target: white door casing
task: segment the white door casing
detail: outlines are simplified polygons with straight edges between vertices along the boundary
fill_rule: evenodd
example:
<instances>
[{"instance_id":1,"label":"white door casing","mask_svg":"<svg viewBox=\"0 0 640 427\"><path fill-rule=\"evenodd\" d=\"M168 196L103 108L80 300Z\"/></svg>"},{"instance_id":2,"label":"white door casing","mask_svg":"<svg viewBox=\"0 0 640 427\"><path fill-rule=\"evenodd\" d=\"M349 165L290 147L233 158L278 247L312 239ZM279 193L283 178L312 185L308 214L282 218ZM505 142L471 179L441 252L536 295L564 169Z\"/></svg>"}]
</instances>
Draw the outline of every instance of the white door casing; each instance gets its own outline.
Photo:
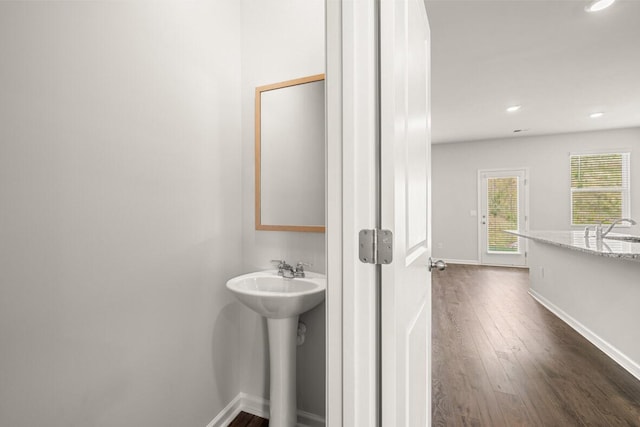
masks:
<instances>
[{"instance_id":1,"label":"white door casing","mask_svg":"<svg viewBox=\"0 0 640 427\"><path fill-rule=\"evenodd\" d=\"M375 1L326 0L326 28L327 164L327 295L327 350L326 425L333 427L370 427L379 425L378 324L377 267L361 263L358 256L358 235L360 230L374 228L378 220L377 155L379 94L378 89L377 6Z\"/></svg>"},{"instance_id":2,"label":"white door casing","mask_svg":"<svg viewBox=\"0 0 640 427\"><path fill-rule=\"evenodd\" d=\"M478 170L478 187L479 221L478 226L479 258L481 265L516 266L527 266L527 240L513 236L513 246L508 248L495 244L490 236L498 232L489 230L492 222L497 220L492 214L492 205L490 193L495 194L495 191L489 192L490 182L501 181L511 181L515 183L517 213L516 217L517 221L513 228L523 231L528 230L528 168L514 168L506 169Z\"/></svg>"},{"instance_id":3,"label":"white door casing","mask_svg":"<svg viewBox=\"0 0 640 427\"><path fill-rule=\"evenodd\" d=\"M381 415L383 427L426 426L431 424L430 338L431 332L431 275L427 268L431 254L430 185L430 33L424 3L420 0L382 1L380 14L381 72L381 206L382 228L392 230L394 234L393 264L382 266L381 301L382 310L381 327Z\"/></svg>"}]
</instances>

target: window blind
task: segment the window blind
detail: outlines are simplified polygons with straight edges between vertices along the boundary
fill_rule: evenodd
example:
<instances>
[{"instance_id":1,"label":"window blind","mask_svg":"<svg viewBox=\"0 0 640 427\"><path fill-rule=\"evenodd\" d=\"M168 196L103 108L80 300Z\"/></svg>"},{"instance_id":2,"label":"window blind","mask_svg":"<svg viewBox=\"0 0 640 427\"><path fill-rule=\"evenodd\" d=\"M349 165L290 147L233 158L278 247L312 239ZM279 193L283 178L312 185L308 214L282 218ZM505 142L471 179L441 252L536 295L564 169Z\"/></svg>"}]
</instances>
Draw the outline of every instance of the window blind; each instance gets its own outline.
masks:
<instances>
[{"instance_id":1,"label":"window blind","mask_svg":"<svg viewBox=\"0 0 640 427\"><path fill-rule=\"evenodd\" d=\"M605 154L575 154L570 156L571 182L571 211L572 225L582 225L595 224L601 221L629 217L629 153L607 153Z\"/></svg>"},{"instance_id":2,"label":"window blind","mask_svg":"<svg viewBox=\"0 0 640 427\"><path fill-rule=\"evenodd\" d=\"M518 217L518 201L519 197L518 192L518 177L505 177L501 178L488 178L487 183L488 219L488 252L518 252L518 237L503 232L503 230L519 230Z\"/></svg>"}]
</instances>

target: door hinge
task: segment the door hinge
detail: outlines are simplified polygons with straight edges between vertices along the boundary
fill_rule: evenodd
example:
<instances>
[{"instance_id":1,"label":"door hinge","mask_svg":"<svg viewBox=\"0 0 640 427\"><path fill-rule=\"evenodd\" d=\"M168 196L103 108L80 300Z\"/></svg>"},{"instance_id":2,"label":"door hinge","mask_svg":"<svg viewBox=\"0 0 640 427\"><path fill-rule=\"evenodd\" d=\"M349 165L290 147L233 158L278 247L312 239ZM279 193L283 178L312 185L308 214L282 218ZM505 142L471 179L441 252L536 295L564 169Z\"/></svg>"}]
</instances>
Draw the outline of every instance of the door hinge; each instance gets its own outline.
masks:
<instances>
[{"instance_id":1,"label":"door hinge","mask_svg":"<svg viewBox=\"0 0 640 427\"><path fill-rule=\"evenodd\" d=\"M393 254L393 234L390 230L368 229L359 231L359 258L361 262L372 264L389 264L392 262Z\"/></svg>"}]
</instances>

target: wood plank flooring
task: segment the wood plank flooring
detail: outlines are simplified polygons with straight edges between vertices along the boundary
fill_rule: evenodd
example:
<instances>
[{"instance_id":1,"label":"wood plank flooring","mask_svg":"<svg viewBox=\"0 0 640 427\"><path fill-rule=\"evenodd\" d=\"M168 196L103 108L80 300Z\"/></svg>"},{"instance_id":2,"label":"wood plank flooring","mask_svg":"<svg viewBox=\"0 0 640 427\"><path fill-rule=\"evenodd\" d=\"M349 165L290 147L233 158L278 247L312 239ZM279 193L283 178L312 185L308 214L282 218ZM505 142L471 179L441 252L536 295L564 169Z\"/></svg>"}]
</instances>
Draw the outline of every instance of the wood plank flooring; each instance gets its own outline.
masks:
<instances>
[{"instance_id":1,"label":"wood plank flooring","mask_svg":"<svg viewBox=\"0 0 640 427\"><path fill-rule=\"evenodd\" d=\"M528 295L528 271L522 269L451 265L444 271L433 274L432 373L433 380L432 407L433 426L640 426L640 382Z\"/></svg>"}]
</instances>

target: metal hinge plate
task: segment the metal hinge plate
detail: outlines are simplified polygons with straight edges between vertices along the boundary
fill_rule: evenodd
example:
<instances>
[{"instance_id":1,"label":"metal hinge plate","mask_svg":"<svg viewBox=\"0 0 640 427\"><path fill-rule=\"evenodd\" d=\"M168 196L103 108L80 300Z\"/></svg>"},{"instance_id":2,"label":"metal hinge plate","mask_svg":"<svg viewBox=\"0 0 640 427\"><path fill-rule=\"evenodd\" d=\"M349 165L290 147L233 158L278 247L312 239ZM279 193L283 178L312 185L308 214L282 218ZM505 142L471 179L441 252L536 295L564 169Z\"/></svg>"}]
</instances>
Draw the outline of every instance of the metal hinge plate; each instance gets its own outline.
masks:
<instances>
[{"instance_id":1,"label":"metal hinge plate","mask_svg":"<svg viewBox=\"0 0 640 427\"><path fill-rule=\"evenodd\" d=\"M391 264L393 257L393 234L390 230L368 229L359 231L359 258L361 262L372 264Z\"/></svg>"}]
</instances>

